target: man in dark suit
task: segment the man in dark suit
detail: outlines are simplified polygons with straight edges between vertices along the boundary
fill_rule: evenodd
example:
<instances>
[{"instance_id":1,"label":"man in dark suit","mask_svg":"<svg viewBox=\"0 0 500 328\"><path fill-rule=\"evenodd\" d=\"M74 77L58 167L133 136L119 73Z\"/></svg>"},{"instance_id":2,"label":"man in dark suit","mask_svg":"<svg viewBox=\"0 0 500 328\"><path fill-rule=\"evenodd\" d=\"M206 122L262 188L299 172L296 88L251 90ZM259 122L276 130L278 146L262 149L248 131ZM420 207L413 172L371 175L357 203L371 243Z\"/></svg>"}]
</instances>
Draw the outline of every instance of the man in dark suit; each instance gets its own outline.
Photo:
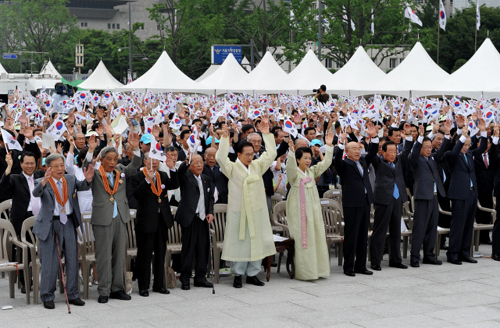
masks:
<instances>
[{"instance_id":1,"label":"man in dark suit","mask_svg":"<svg viewBox=\"0 0 500 328\"><path fill-rule=\"evenodd\" d=\"M482 207L489 208L493 208L493 193L495 177L499 164L498 153L498 131L499 127L495 126L493 130L492 135L488 140L487 150L482 154L474 158L474 165L476 174L478 193L478 200ZM478 208L476 214L476 222L480 224L491 224L492 220L491 213L483 211ZM482 230L480 233L480 244L491 244L488 230Z\"/></svg>"},{"instance_id":2,"label":"man in dark suit","mask_svg":"<svg viewBox=\"0 0 500 328\"><path fill-rule=\"evenodd\" d=\"M40 150L35 140L34 141L33 128L30 126L26 126L22 132L18 134L17 141L22 145L24 144L23 151L28 151L34 154L36 162L38 162L38 159L42 156ZM23 152L14 149L9 151L11 155L13 162L11 170L11 174L19 174L23 171L19 159L22 155ZM0 133L0 176L3 175L8 165L6 161L7 152L8 153ZM0 202L9 199L8 191L0 187ZM14 137L16 136L12 131L8 130L6 131Z\"/></svg>"},{"instance_id":3,"label":"man in dark suit","mask_svg":"<svg viewBox=\"0 0 500 328\"><path fill-rule=\"evenodd\" d=\"M174 170L170 172L170 177L164 172L158 171L160 161L157 159L150 159L149 153L144 153L144 167L138 172L131 176L131 181L132 189L135 190L134 196L138 204L135 226L137 246L136 273L138 278L139 294L144 297L149 296L149 287L151 279L151 266L153 251L155 255L153 291L169 295L169 291L165 288L164 279L164 266L166 247L168 229L172 228L173 222L167 191L178 188L178 183L177 174Z\"/></svg>"},{"instance_id":4,"label":"man in dark suit","mask_svg":"<svg viewBox=\"0 0 500 328\"><path fill-rule=\"evenodd\" d=\"M477 183L474 165L474 158L479 157L487 148L487 140L486 125L483 119L478 126L481 132L481 142L479 147L472 151L469 150L471 142L468 132L468 125L464 125L460 138L455 145L452 151L448 151L444 152L440 149L437 153L437 157L444 160L448 163L450 170L450 186L447 196L452 202L452 216L450 230L450 234L449 249L447 253L447 261L453 264L461 265L462 261L472 263L477 263L476 260L470 257L470 248L472 241L473 228L477 205ZM448 122L443 125L442 129L445 133L445 137L441 147L446 149L451 141L450 133L451 123Z\"/></svg>"},{"instance_id":5,"label":"man in dark suit","mask_svg":"<svg viewBox=\"0 0 500 328\"><path fill-rule=\"evenodd\" d=\"M355 276L355 273L371 275L373 272L366 269L367 242L370 213L370 207L373 200L372 188L369 181L368 167L377 153L370 153L365 157L361 157L361 150L359 144L355 142L349 142L345 147L347 158L343 160L343 155L344 145L347 140L347 134L343 133L335 156L334 165L341 180L343 197L342 202L345 220L344 253L344 274L348 276ZM375 135L375 128L372 123L368 132L371 135Z\"/></svg>"},{"instance_id":6,"label":"man in dark suit","mask_svg":"<svg viewBox=\"0 0 500 328\"><path fill-rule=\"evenodd\" d=\"M419 135L409 156L409 162L414 175L414 188L413 192L415 207L412 235L411 260L409 264L413 267L419 267L420 251L423 243L424 249L424 256L423 263L439 265L443 263L435 258L434 250L437 233L438 213L439 215L437 193L439 192L442 196L446 196L438 171L435 159L432 153L432 141L428 138L424 138L424 125L419 125Z\"/></svg>"},{"instance_id":7,"label":"man in dark suit","mask_svg":"<svg viewBox=\"0 0 500 328\"><path fill-rule=\"evenodd\" d=\"M387 231L389 229L391 248L389 266L404 269L408 267L402 263L400 246L401 242L401 223L402 205L407 199L403 170L403 158L407 158L413 145L413 138L410 136L406 138L403 151L398 155L397 146L393 141L389 141L385 142L382 148L383 152L383 159L378 156L373 156L372 164L375 170L376 177L374 187L374 195L375 211L373 231L371 238L370 248L371 260L371 269L380 271ZM369 147L369 153L378 153L378 138L372 137ZM404 127L406 136L411 134L410 125L407 122Z\"/></svg>"},{"instance_id":8,"label":"man in dark suit","mask_svg":"<svg viewBox=\"0 0 500 328\"><path fill-rule=\"evenodd\" d=\"M220 204L227 204L228 198L228 180L226 176L222 173L220 167L217 163L215 157L217 149L213 148L208 148L205 152L204 158L205 162L204 168L202 173L207 176L211 186L210 188L214 191L214 199L215 203ZM215 197L215 190L217 190L217 197Z\"/></svg>"},{"instance_id":9,"label":"man in dark suit","mask_svg":"<svg viewBox=\"0 0 500 328\"><path fill-rule=\"evenodd\" d=\"M182 290L190 290L190 279L192 272L192 264L195 257L196 259L194 285L196 287L212 287L212 283L208 282L205 276L207 268L209 256L209 223L213 221L213 206L214 204L213 193L208 177L202 174L203 168L203 161L200 155L195 154L191 156L191 164L183 163L179 168L178 175L181 191L181 200L178 207L175 219L181 226L182 232L181 271L180 281Z\"/></svg>"},{"instance_id":10,"label":"man in dark suit","mask_svg":"<svg viewBox=\"0 0 500 328\"><path fill-rule=\"evenodd\" d=\"M12 207L10 213L10 220L16 232L16 235L20 238L22 225L25 219L38 214L40 207L40 200L32 195L34 187L34 181L44 175L44 171L35 171L36 167L36 159L34 154L30 152L24 152L20 159L22 173L18 174L11 174L13 164L13 160L10 154L6 155L7 168L0 182L0 186L12 200ZM20 273L18 276L22 285L21 290L22 294L26 292L25 288L24 275ZM15 258L15 247L14 252L13 258Z\"/></svg>"},{"instance_id":11,"label":"man in dark suit","mask_svg":"<svg viewBox=\"0 0 500 328\"><path fill-rule=\"evenodd\" d=\"M58 238L61 252L64 251L67 295L70 303L82 307L85 303L79 298L78 285L78 246L76 234L76 230L81 224L80 210L76 191L90 190L94 173L93 166L89 165L88 170L84 169L85 181L79 181L72 175L65 175L65 158L60 154L56 153L48 156L45 161L48 168L44 177L36 180L32 195L40 198L41 206L32 231L39 239L40 262L41 262L40 296L45 308L54 309L54 294L59 267L58 252L55 238Z\"/></svg>"}]
</instances>

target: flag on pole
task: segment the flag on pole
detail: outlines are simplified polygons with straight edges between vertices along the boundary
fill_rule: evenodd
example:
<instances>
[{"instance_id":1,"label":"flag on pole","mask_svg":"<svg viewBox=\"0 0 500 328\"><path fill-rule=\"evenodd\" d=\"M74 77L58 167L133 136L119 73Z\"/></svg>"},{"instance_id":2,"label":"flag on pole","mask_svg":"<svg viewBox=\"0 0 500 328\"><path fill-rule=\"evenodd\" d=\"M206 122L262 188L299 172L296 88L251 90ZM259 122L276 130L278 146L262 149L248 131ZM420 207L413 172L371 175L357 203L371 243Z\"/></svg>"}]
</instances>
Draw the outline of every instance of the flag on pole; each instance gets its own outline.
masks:
<instances>
[{"instance_id":1,"label":"flag on pole","mask_svg":"<svg viewBox=\"0 0 500 328\"><path fill-rule=\"evenodd\" d=\"M344 6L343 5L343 10L344 14L343 17L344 21L348 22L349 21L348 18L347 13ZM351 18L350 22L352 30L353 31L357 30L356 29L356 27L352 19Z\"/></svg>"},{"instance_id":2,"label":"flag on pole","mask_svg":"<svg viewBox=\"0 0 500 328\"><path fill-rule=\"evenodd\" d=\"M479 30L481 25L480 14L480 10L479 3L480 2L476 1L476 29Z\"/></svg>"},{"instance_id":3,"label":"flag on pole","mask_svg":"<svg viewBox=\"0 0 500 328\"><path fill-rule=\"evenodd\" d=\"M131 83L132 81L132 76L130 72L127 74L127 84Z\"/></svg>"},{"instance_id":4,"label":"flag on pole","mask_svg":"<svg viewBox=\"0 0 500 328\"><path fill-rule=\"evenodd\" d=\"M447 20L446 15L445 8L443 4L442 0L440 0L439 20L439 24L441 29L445 30L446 26L446 22Z\"/></svg>"},{"instance_id":5,"label":"flag on pole","mask_svg":"<svg viewBox=\"0 0 500 328\"><path fill-rule=\"evenodd\" d=\"M408 5L404 13L404 15L405 17L410 19L410 21L422 27L422 23L421 21L414 11Z\"/></svg>"},{"instance_id":6,"label":"flag on pole","mask_svg":"<svg viewBox=\"0 0 500 328\"><path fill-rule=\"evenodd\" d=\"M154 136L151 136L151 145L149 154L149 158L153 159L157 159L161 161L166 161L166 157L164 153L160 143L158 143Z\"/></svg>"},{"instance_id":7,"label":"flag on pole","mask_svg":"<svg viewBox=\"0 0 500 328\"><path fill-rule=\"evenodd\" d=\"M1 129L1 133L2 137L5 147L8 151L15 150L23 151L23 149L20 144L7 130Z\"/></svg>"},{"instance_id":8,"label":"flag on pole","mask_svg":"<svg viewBox=\"0 0 500 328\"><path fill-rule=\"evenodd\" d=\"M372 7L371 12L371 32L373 36L375 33L374 18L374 11Z\"/></svg>"}]
</instances>

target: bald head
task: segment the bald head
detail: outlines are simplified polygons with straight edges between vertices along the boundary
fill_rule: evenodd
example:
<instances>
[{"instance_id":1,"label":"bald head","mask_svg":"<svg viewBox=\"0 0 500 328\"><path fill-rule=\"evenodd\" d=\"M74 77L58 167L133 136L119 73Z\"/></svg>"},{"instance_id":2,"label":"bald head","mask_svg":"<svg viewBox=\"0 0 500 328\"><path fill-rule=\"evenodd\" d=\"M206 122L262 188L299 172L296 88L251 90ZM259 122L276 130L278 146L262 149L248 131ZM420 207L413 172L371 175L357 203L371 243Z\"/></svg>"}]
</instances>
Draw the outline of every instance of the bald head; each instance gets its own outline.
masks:
<instances>
[{"instance_id":1,"label":"bald head","mask_svg":"<svg viewBox=\"0 0 500 328\"><path fill-rule=\"evenodd\" d=\"M203 169L203 160L201 156L197 154L193 154L191 158L191 163L189 168L192 173L196 176L198 176L202 173Z\"/></svg>"},{"instance_id":2,"label":"bald head","mask_svg":"<svg viewBox=\"0 0 500 328\"><path fill-rule=\"evenodd\" d=\"M210 166L208 167L213 167L216 163L216 158L215 158L217 151L217 149L211 147L211 148L206 149L205 154L204 156L206 165Z\"/></svg>"},{"instance_id":3,"label":"bald head","mask_svg":"<svg viewBox=\"0 0 500 328\"><path fill-rule=\"evenodd\" d=\"M295 148L297 149L303 147L308 147L307 141L303 139L299 138L295 140Z\"/></svg>"},{"instance_id":4,"label":"bald head","mask_svg":"<svg viewBox=\"0 0 500 328\"><path fill-rule=\"evenodd\" d=\"M355 161L359 161L361 154L361 148L359 144L355 142L350 142L346 145L346 149L345 149L347 156L348 159Z\"/></svg>"}]
</instances>

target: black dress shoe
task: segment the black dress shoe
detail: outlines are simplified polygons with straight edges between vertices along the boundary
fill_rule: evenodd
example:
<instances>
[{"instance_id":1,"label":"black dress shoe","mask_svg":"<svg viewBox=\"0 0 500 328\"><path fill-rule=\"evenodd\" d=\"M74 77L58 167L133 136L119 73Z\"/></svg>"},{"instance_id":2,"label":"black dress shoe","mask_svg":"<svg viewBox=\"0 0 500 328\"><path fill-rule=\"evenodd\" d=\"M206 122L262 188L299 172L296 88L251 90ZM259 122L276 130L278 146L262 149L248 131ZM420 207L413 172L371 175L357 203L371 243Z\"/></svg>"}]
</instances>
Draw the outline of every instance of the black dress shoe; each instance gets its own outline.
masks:
<instances>
[{"instance_id":1,"label":"black dress shoe","mask_svg":"<svg viewBox=\"0 0 500 328\"><path fill-rule=\"evenodd\" d=\"M421 265L419 265L419 261L415 260L411 260L410 264L411 266L412 267L417 268Z\"/></svg>"},{"instance_id":2,"label":"black dress shoe","mask_svg":"<svg viewBox=\"0 0 500 328\"><path fill-rule=\"evenodd\" d=\"M492 259L496 261L500 261L500 255L494 254L492 254Z\"/></svg>"},{"instance_id":3,"label":"black dress shoe","mask_svg":"<svg viewBox=\"0 0 500 328\"><path fill-rule=\"evenodd\" d=\"M235 276L234 278L233 287L236 288L242 288L242 276Z\"/></svg>"},{"instance_id":4,"label":"black dress shoe","mask_svg":"<svg viewBox=\"0 0 500 328\"><path fill-rule=\"evenodd\" d=\"M380 265L372 264L371 266L371 270L372 269L376 271L381 271L381 267Z\"/></svg>"},{"instance_id":5,"label":"black dress shoe","mask_svg":"<svg viewBox=\"0 0 500 328\"><path fill-rule=\"evenodd\" d=\"M195 280L194 282L194 286L197 287L201 287L212 288L213 286L213 284L206 279L204 278L205 279Z\"/></svg>"},{"instance_id":6,"label":"black dress shoe","mask_svg":"<svg viewBox=\"0 0 500 328\"><path fill-rule=\"evenodd\" d=\"M119 291L113 292L110 293L109 298L113 299L124 300L131 300L131 296L126 294L124 291L120 290Z\"/></svg>"},{"instance_id":7,"label":"black dress shoe","mask_svg":"<svg viewBox=\"0 0 500 328\"><path fill-rule=\"evenodd\" d=\"M107 303L108 301L108 296L102 296L102 295L98 297L98 303Z\"/></svg>"},{"instance_id":8,"label":"black dress shoe","mask_svg":"<svg viewBox=\"0 0 500 328\"><path fill-rule=\"evenodd\" d=\"M26 294L26 287L23 285L21 288L21 292L22 294Z\"/></svg>"},{"instance_id":9,"label":"black dress shoe","mask_svg":"<svg viewBox=\"0 0 500 328\"><path fill-rule=\"evenodd\" d=\"M344 271L344 274L347 276L354 277L355 275L354 271Z\"/></svg>"},{"instance_id":10,"label":"black dress shoe","mask_svg":"<svg viewBox=\"0 0 500 328\"><path fill-rule=\"evenodd\" d=\"M44 308L49 309L54 309L55 307L55 305L53 301L46 301L48 302L43 302Z\"/></svg>"},{"instance_id":11,"label":"black dress shoe","mask_svg":"<svg viewBox=\"0 0 500 328\"><path fill-rule=\"evenodd\" d=\"M389 267L392 267L402 269L407 269L408 267L408 266L401 263L389 263Z\"/></svg>"},{"instance_id":12,"label":"black dress shoe","mask_svg":"<svg viewBox=\"0 0 500 328\"><path fill-rule=\"evenodd\" d=\"M457 265L461 265L463 263L457 258L450 258L446 260L448 261L447 262Z\"/></svg>"},{"instance_id":13,"label":"black dress shoe","mask_svg":"<svg viewBox=\"0 0 500 328\"><path fill-rule=\"evenodd\" d=\"M84 306L85 304L85 302L79 298L74 298L76 299L69 300L69 303L76 306Z\"/></svg>"},{"instance_id":14,"label":"black dress shoe","mask_svg":"<svg viewBox=\"0 0 500 328\"><path fill-rule=\"evenodd\" d=\"M361 269L363 270L356 270L353 272L360 274L369 275L373 275L373 272L369 270L365 269Z\"/></svg>"},{"instance_id":15,"label":"black dress shoe","mask_svg":"<svg viewBox=\"0 0 500 328\"><path fill-rule=\"evenodd\" d=\"M463 262L472 263L477 263L477 260L474 259L470 257L462 257L459 259Z\"/></svg>"},{"instance_id":16,"label":"black dress shoe","mask_svg":"<svg viewBox=\"0 0 500 328\"><path fill-rule=\"evenodd\" d=\"M144 297L148 297L149 295L149 291L147 290L140 290L139 293L140 296Z\"/></svg>"},{"instance_id":17,"label":"black dress shoe","mask_svg":"<svg viewBox=\"0 0 500 328\"><path fill-rule=\"evenodd\" d=\"M162 294L170 294L170 291L167 291L169 290L163 287L160 288L153 288L153 292L156 292Z\"/></svg>"},{"instance_id":18,"label":"black dress shoe","mask_svg":"<svg viewBox=\"0 0 500 328\"><path fill-rule=\"evenodd\" d=\"M442 263L443 262L434 258L424 258L423 261L424 264L441 265Z\"/></svg>"},{"instance_id":19,"label":"black dress shoe","mask_svg":"<svg viewBox=\"0 0 500 328\"><path fill-rule=\"evenodd\" d=\"M265 284L265 283L261 281L256 277L258 276L253 276L251 277L247 276L246 281L246 283L255 285L256 286L264 286Z\"/></svg>"}]
</instances>

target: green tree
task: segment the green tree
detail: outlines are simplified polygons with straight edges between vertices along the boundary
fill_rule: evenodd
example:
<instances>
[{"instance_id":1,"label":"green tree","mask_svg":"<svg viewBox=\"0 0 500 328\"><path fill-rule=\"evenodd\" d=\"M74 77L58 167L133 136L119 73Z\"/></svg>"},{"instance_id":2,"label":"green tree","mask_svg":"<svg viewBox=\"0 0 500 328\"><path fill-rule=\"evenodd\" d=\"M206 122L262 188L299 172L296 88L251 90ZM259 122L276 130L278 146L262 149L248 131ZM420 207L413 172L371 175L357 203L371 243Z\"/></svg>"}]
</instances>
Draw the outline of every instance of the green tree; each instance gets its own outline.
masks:
<instances>
[{"instance_id":1,"label":"green tree","mask_svg":"<svg viewBox=\"0 0 500 328\"><path fill-rule=\"evenodd\" d=\"M21 7L21 41L23 51L43 52L47 54L41 55L33 55L33 59L36 63L36 69L40 71L45 60L50 59L55 62L59 61L70 55L70 51L74 51L74 45L72 49L69 45L70 41L74 41L73 37L76 31L76 19L70 15L69 9L65 7L67 0L19 0ZM17 52L19 48L18 17L18 7L13 5L0 5L2 13L2 18L0 21L0 28L2 31L0 38L0 43L4 45L4 51L13 52ZM15 62L10 61L4 64L12 71L17 71ZM31 63L31 55L23 54L23 57L28 58Z\"/></svg>"}]
</instances>

